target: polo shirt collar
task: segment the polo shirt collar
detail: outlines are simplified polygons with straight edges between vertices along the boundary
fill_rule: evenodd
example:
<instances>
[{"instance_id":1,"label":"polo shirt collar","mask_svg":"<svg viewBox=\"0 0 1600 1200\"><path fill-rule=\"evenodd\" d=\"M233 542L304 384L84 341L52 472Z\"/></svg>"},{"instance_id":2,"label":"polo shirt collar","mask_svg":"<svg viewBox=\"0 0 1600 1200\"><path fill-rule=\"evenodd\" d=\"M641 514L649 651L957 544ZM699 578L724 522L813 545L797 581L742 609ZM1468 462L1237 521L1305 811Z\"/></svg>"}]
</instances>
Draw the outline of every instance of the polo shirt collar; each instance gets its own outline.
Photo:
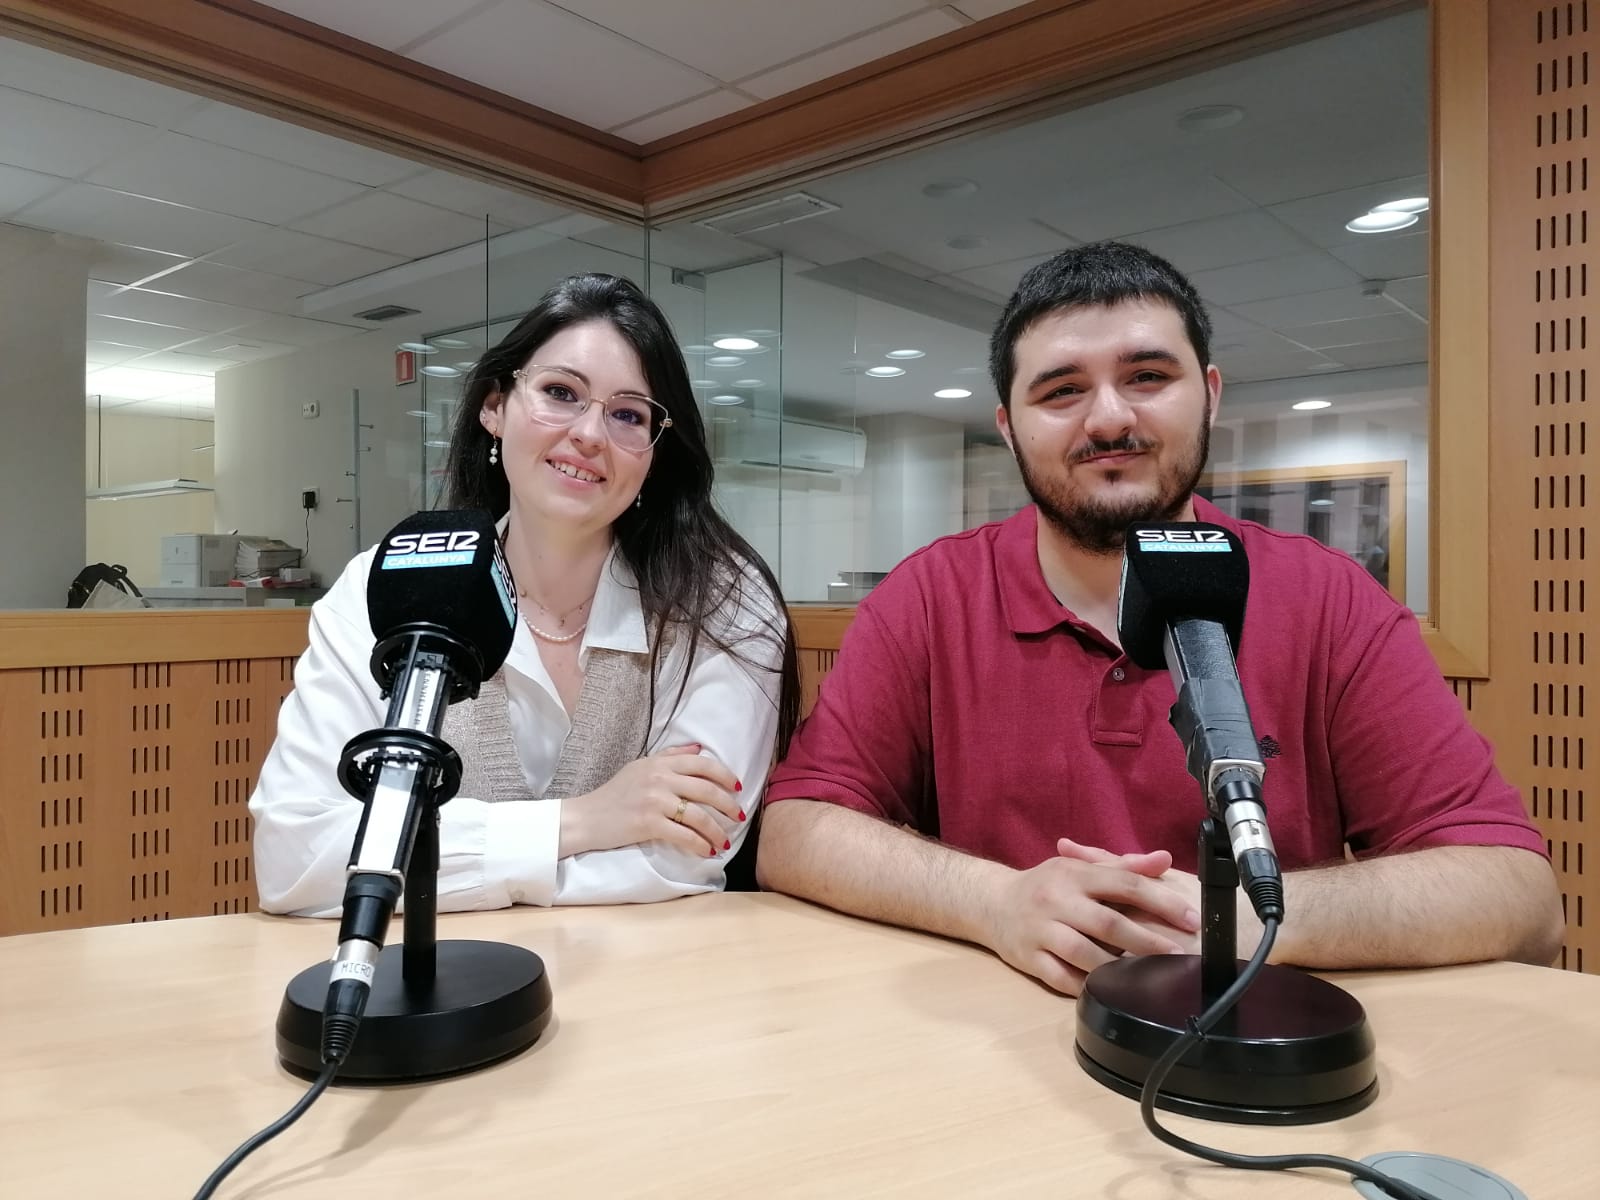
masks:
<instances>
[{"instance_id":1,"label":"polo shirt collar","mask_svg":"<svg viewBox=\"0 0 1600 1200\"><path fill-rule=\"evenodd\" d=\"M1037 550L1038 509L1031 503L1001 523L994 550L1000 585L1000 602L1008 626L1015 634L1040 634L1049 632L1064 624L1077 623L1077 617L1056 598L1043 577ZM1201 497L1195 496L1195 520L1222 525L1237 533L1240 525Z\"/></svg>"}]
</instances>

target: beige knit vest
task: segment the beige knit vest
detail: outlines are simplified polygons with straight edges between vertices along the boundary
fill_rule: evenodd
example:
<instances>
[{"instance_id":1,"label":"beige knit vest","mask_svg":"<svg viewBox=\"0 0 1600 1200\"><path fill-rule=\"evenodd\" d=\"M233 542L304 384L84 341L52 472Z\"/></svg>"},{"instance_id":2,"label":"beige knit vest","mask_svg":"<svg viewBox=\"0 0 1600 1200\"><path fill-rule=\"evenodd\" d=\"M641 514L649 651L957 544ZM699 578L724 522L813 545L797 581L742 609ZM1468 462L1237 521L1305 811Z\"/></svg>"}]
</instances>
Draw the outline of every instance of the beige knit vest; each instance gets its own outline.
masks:
<instances>
[{"instance_id":1,"label":"beige knit vest","mask_svg":"<svg viewBox=\"0 0 1600 1200\"><path fill-rule=\"evenodd\" d=\"M650 725L651 654L590 647L583 684L555 771L541 798L570 798L595 790L643 752ZM508 701L502 670L481 685L478 699L465 701L448 708L442 736L459 754L464 764L460 796L494 802L538 799L529 788L519 762L508 717Z\"/></svg>"}]
</instances>

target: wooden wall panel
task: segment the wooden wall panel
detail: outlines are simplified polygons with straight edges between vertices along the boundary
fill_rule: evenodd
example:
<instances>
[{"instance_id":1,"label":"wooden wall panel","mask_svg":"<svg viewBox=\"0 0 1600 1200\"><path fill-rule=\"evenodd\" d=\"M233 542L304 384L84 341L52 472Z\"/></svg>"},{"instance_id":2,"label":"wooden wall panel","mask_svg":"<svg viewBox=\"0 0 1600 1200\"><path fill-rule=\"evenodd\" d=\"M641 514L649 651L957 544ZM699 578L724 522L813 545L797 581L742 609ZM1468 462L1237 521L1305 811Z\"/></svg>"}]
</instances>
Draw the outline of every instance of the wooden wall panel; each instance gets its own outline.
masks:
<instances>
[{"instance_id":1,"label":"wooden wall panel","mask_svg":"<svg viewBox=\"0 0 1600 1200\"><path fill-rule=\"evenodd\" d=\"M1600 117L1600 3L1491 0L1489 33L1491 272L1490 318L1492 456L1487 490L1492 494L1490 583L1492 679L1472 691L1473 719L1497 746L1501 768L1522 791L1549 844L1564 895L1568 928L1562 963L1575 970L1600 971L1600 940L1590 914L1600 899L1589 810L1597 794L1600 739L1589 737L1600 689L1590 604L1600 603L1589 543L1595 524L1599 422L1590 430L1591 388L1600 387L1600 326L1590 329L1591 290L1600 287L1593 246L1600 237L1600 211L1592 202Z\"/></svg>"}]
</instances>

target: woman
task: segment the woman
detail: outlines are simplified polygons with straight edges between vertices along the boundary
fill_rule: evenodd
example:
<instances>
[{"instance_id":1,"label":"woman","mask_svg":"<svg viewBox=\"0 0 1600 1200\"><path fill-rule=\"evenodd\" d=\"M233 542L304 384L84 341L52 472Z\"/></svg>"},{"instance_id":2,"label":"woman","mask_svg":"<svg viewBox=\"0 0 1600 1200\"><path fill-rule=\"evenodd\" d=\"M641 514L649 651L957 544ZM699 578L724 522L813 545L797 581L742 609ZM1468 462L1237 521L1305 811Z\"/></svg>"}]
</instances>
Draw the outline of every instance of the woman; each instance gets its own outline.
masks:
<instances>
[{"instance_id":1,"label":"woman","mask_svg":"<svg viewBox=\"0 0 1600 1200\"><path fill-rule=\"evenodd\" d=\"M449 708L443 736L465 760L462 788L441 810L440 909L659 900L723 887L725 868L747 836L775 752L784 749L798 718L799 688L792 628L771 570L713 507L711 458L682 357L663 314L631 281L596 274L571 277L555 287L471 373L458 412L448 461L451 506L482 508L496 515L523 616L504 667L473 700ZM361 806L336 782L335 769L347 738L383 724L385 708L367 666L374 640L364 606L370 551L356 558L312 613L309 641L253 798L257 882L264 910L308 915L336 913Z\"/></svg>"}]
</instances>

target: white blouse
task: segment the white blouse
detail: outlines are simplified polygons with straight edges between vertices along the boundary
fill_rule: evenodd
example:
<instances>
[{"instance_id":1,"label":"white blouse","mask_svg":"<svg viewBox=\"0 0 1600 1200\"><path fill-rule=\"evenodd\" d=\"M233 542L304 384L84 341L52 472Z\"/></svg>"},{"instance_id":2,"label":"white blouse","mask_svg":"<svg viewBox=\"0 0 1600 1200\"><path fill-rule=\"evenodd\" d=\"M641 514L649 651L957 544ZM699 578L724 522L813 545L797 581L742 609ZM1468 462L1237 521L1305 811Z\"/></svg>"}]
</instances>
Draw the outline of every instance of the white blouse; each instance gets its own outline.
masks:
<instances>
[{"instance_id":1,"label":"white blouse","mask_svg":"<svg viewBox=\"0 0 1600 1200\"><path fill-rule=\"evenodd\" d=\"M712 812L733 847L708 859L656 841L558 858L561 799L498 802L458 795L441 807L438 903L441 911L491 909L522 903L534 905L645 902L722 889L725 863L739 850L771 768L776 737L782 645L772 633L777 601L754 571L746 573L745 608L717 633L741 652L738 657L701 640L687 687L678 703L689 638L676 638L664 656L646 751L695 742L742 781L741 801L750 821L741 823ZM248 806L256 822L253 845L260 904L268 912L337 917L362 804L344 791L335 775L343 747L354 734L383 725L387 709L368 667L373 644L365 596L372 549L351 560L335 585L311 610L308 650L297 660L294 689L280 708L278 732ZM519 623L504 669L509 721L529 793L541 796L554 773L571 722L529 631ZM578 659L585 668L592 646L641 653L648 651L645 621L635 577L614 549L602 569Z\"/></svg>"}]
</instances>

